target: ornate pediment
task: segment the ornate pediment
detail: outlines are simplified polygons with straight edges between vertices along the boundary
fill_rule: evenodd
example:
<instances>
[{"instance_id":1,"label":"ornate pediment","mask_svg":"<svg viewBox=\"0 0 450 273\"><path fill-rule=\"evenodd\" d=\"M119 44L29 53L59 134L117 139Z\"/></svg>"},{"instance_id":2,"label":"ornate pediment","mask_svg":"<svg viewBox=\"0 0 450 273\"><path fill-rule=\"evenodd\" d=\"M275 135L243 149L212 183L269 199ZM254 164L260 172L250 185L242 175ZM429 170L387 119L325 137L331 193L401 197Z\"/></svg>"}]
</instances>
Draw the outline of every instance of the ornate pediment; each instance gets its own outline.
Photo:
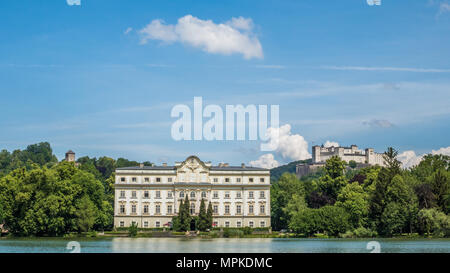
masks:
<instances>
[{"instance_id":1,"label":"ornate pediment","mask_svg":"<svg viewBox=\"0 0 450 273\"><path fill-rule=\"evenodd\" d=\"M177 170L177 178L178 176L177 182L187 182L191 183L200 182L207 182L208 178L209 169L211 164L208 162L206 163L202 161L196 156L189 156L185 161L181 162L177 162L176 166Z\"/></svg>"}]
</instances>

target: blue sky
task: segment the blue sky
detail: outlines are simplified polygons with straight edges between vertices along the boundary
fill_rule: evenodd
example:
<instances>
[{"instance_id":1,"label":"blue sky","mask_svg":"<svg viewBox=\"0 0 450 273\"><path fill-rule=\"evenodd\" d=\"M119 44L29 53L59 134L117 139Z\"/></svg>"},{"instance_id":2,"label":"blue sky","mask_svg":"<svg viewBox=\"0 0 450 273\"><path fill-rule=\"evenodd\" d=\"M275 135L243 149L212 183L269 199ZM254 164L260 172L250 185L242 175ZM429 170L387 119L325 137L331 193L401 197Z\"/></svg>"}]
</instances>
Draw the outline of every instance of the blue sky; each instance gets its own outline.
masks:
<instances>
[{"instance_id":1,"label":"blue sky","mask_svg":"<svg viewBox=\"0 0 450 273\"><path fill-rule=\"evenodd\" d=\"M172 106L181 103L192 105L194 96L202 96L205 104L280 104L280 124L290 124L290 136L301 135L304 139L310 152L311 145L334 141L344 145L357 144L361 147L373 147L381 153L388 146L421 154L449 146L450 120L450 1L410 0L383 0L381 6L368 6L365 0L329 1L306 0L284 1L157 1L81 0L81 5L68 5L66 0L39 1L5 0L0 5L0 147L11 150L42 141L49 141L60 160L68 149L74 150L78 155L124 157L135 160L174 163L194 153L207 161L237 164L254 160L265 153L259 151L259 141L175 141L170 137L171 125L176 119L169 117ZM153 28L150 37L142 32L156 19L164 26L178 28L179 20L187 15L204 22L211 20L213 25L228 24L234 18L240 18L249 24L247 29L234 29L251 41L231 48L206 49L180 34L171 40L169 31L157 40ZM272 154L277 162L284 163L297 159L276 151ZM306 149L298 143L289 144L294 149ZM256 50L259 43L261 51Z\"/></svg>"}]
</instances>

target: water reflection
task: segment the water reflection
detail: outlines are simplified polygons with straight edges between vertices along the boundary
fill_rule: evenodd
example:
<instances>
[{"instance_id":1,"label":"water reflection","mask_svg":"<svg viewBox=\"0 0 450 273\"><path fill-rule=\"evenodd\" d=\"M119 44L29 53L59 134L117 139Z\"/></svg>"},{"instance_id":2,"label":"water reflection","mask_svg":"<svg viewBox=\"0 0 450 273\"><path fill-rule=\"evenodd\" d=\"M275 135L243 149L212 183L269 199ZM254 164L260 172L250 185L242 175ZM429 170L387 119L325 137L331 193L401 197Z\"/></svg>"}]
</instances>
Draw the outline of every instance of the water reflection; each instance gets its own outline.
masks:
<instances>
[{"instance_id":1,"label":"water reflection","mask_svg":"<svg viewBox=\"0 0 450 273\"><path fill-rule=\"evenodd\" d=\"M189 238L75 238L68 239L55 238L0 238L0 253L11 253L50 252L54 253L69 252L66 248L68 241L79 241L82 253L107 253L111 252L134 253L144 252L149 253L261 253L369 253L366 247L367 243L374 239L298 239L264 238L219 238L211 239ZM381 246L381 253L450 253L450 239L377 239Z\"/></svg>"}]
</instances>

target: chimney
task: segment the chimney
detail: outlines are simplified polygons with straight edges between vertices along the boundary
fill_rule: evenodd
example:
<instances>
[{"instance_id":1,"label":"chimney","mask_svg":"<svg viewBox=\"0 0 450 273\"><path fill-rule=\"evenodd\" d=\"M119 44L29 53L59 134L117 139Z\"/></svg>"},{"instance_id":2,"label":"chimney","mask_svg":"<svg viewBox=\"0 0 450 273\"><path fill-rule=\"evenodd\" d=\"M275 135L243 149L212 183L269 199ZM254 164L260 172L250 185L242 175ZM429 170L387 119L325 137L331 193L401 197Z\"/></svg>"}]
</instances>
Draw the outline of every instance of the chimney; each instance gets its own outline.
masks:
<instances>
[{"instance_id":1,"label":"chimney","mask_svg":"<svg viewBox=\"0 0 450 273\"><path fill-rule=\"evenodd\" d=\"M163 168L164 167L167 167L167 163L162 163Z\"/></svg>"},{"instance_id":2,"label":"chimney","mask_svg":"<svg viewBox=\"0 0 450 273\"><path fill-rule=\"evenodd\" d=\"M142 163L141 162L139 166L141 169L144 168L144 164Z\"/></svg>"},{"instance_id":3,"label":"chimney","mask_svg":"<svg viewBox=\"0 0 450 273\"><path fill-rule=\"evenodd\" d=\"M246 167L244 162L243 164L242 162L241 167L241 168L245 168Z\"/></svg>"},{"instance_id":4,"label":"chimney","mask_svg":"<svg viewBox=\"0 0 450 273\"><path fill-rule=\"evenodd\" d=\"M228 167L230 165L227 163L223 163L223 167Z\"/></svg>"}]
</instances>

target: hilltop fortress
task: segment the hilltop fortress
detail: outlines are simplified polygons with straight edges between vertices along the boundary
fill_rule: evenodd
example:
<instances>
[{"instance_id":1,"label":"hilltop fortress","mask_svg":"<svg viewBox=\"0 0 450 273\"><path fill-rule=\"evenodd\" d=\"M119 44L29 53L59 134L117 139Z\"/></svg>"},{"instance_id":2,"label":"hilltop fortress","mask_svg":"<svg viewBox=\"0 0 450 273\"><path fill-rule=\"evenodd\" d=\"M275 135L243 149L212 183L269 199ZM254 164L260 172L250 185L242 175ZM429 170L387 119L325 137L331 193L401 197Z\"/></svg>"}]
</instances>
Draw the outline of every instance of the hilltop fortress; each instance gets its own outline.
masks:
<instances>
[{"instance_id":1,"label":"hilltop fortress","mask_svg":"<svg viewBox=\"0 0 450 273\"><path fill-rule=\"evenodd\" d=\"M360 150L357 145L352 145L349 147L326 147L316 145L312 147L312 163L308 164L298 164L296 167L296 173L299 178L303 176L311 173L316 171L320 168L323 167L328 159L334 156L339 156L343 160L347 162L354 161L356 164L356 168L361 168L376 165L385 166L385 161L383 157L383 154L374 152L374 148L367 148L364 150Z\"/></svg>"}]
</instances>

